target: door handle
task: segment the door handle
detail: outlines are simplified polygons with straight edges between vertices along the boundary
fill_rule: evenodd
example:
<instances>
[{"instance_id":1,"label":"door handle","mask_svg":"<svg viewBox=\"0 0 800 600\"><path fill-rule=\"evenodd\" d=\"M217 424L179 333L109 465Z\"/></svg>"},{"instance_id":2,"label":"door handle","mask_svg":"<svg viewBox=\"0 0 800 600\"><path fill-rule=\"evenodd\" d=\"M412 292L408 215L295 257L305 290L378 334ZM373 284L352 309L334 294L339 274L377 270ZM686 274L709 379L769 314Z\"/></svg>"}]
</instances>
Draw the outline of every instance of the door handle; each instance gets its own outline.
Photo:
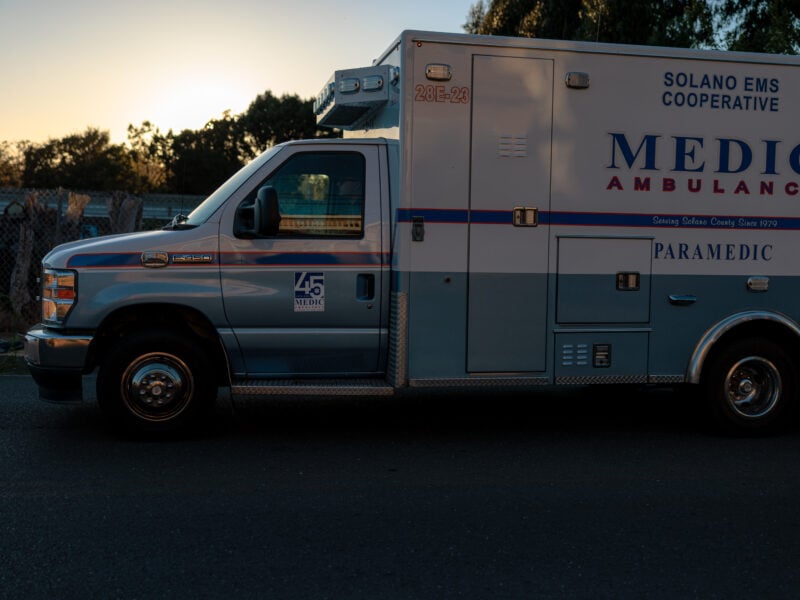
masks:
<instances>
[{"instance_id":1,"label":"door handle","mask_svg":"<svg viewBox=\"0 0 800 600\"><path fill-rule=\"evenodd\" d=\"M358 301L372 301L375 297L375 278L374 274L358 274L357 279L357 288L356 293Z\"/></svg>"},{"instance_id":2,"label":"door handle","mask_svg":"<svg viewBox=\"0 0 800 600\"><path fill-rule=\"evenodd\" d=\"M688 306L695 303L697 301L697 297L694 295L687 295L673 294L669 296L669 300L670 304L677 306Z\"/></svg>"}]
</instances>

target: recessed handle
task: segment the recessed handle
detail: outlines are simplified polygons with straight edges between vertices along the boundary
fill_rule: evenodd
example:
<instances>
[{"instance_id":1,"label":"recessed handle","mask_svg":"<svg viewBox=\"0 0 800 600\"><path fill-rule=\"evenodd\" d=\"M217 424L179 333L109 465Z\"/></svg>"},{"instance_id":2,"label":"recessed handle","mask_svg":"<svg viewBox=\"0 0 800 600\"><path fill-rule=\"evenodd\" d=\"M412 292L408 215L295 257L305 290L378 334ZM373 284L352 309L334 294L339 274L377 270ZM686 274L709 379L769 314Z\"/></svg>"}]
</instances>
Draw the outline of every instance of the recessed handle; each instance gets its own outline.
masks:
<instances>
[{"instance_id":1,"label":"recessed handle","mask_svg":"<svg viewBox=\"0 0 800 600\"><path fill-rule=\"evenodd\" d=\"M639 272L618 272L616 275L616 287L617 291L639 291L641 283L641 276Z\"/></svg>"},{"instance_id":2,"label":"recessed handle","mask_svg":"<svg viewBox=\"0 0 800 600\"><path fill-rule=\"evenodd\" d=\"M412 219L412 241L417 242L423 242L425 235L424 218L420 216L413 216Z\"/></svg>"},{"instance_id":3,"label":"recessed handle","mask_svg":"<svg viewBox=\"0 0 800 600\"><path fill-rule=\"evenodd\" d=\"M673 294L669 296L669 300L670 304L677 306L688 306L693 304L697 301L697 297L694 295L687 295Z\"/></svg>"},{"instance_id":4,"label":"recessed handle","mask_svg":"<svg viewBox=\"0 0 800 600\"><path fill-rule=\"evenodd\" d=\"M514 226L519 227L538 227L538 209L530 207L513 207L513 217L512 221Z\"/></svg>"},{"instance_id":5,"label":"recessed handle","mask_svg":"<svg viewBox=\"0 0 800 600\"><path fill-rule=\"evenodd\" d=\"M357 277L357 299L360 301L372 301L375 297L375 276L372 274L359 274Z\"/></svg>"}]
</instances>

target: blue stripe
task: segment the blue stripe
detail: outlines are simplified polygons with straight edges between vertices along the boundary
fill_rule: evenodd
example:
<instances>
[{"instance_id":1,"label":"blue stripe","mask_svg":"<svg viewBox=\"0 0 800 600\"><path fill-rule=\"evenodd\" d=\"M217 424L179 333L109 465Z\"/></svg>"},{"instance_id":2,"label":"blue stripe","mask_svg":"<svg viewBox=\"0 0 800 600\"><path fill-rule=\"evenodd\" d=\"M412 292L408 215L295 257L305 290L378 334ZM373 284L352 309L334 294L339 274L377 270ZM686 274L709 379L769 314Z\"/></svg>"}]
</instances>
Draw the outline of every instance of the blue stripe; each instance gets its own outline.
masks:
<instances>
[{"instance_id":1,"label":"blue stripe","mask_svg":"<svg viewBox=\"0 0 800 600\"><path fill-rule=\"evenodd\" d=\"M540 212L540 222L546 222L553 225L638 227L658 228L746 230L800 230L800 218L786 217L773 217L726 215L647 214L606 213L550 212L543 218Z\"/></svg>"},{"instance_id":2,"label":"blue stripe","mask_svg":"<svg viewBox=\"0 0 800 600\"><path fill-rule=\"evenodd\" d=\"M469 217L471 223L484 224L499 224L508 225L512 224L513 211L507 211L475 210L470 213Z\"/></svg>"},{"instance_id":3,"label":"blue stripe","mask_svg":"<svg viewBox=\"0 0 800 600\"><path fill-rule=\"evenodd\" d=\"M70 257L67 263L67 267L123 267L142 266L141 261L141 252L135 253L114 253L92 254L78 254Z\"/></svg>"},{"instance_id":4,"label":"blue stripe","mask_svg":"<svg viewBox=\"0 0 800 600\"><path fill-rule=\"evenodd\" d=\"M800 217L743 216L739 215L701 215L658 213L612 213L590 212L561 212L539 211L539 223L543 225L578 226L671 228L692 229L781 230L800 230ZM413 222L413 217L422 217L426 223L475 224L512 224L512 211L467 210L447 209L398 209L397 216L399 222L408 223Z\"/></svg>"},{"instance_id":5,"label":"blue stripe","mask_svg":"<svg viewBox=\"0 0 800 600\"><path fill-rule=\"evenodd\" d=\"M248 252L237 253L232 252L220 254L220 264L226 266L268 265L273 266L356 266L360 265L375 266L389 265L388 258L381 253L358 252L348 253L270 253ZM71 268L99 268L142 267L141 260L141 253L107 253L103 254L80 254L72 256L68 261L67 266ZM170 266L182 267L191 266L208 266L215 263L190 263L175 265L170 262Z\"/></svg>"},{"instance_id":6,"label":"blue stripe","mask_svg":"<svg viewBox=\"0 0 800 600\"><path fill-rule=\"evenodd\" d=\"M355 266L359 265L376 266L381 266L388 263L384 258L384 254L367 252L359 253L269 253L248 252L235 253L222 253L221 262L222 266L315 266Z\"/></svg>"},{"instance_id":7,"label":"blue stripe","mask_svg":"<svg viewBox=\"0 0 800 600\"><path fill-rule=\"evenodd\" d=\"M397 209L397 217L399 222L413 222L413 217L422 217L426 222L433 223L468 223L469 211L456 209Z\"/></svg>"}]
</instances>

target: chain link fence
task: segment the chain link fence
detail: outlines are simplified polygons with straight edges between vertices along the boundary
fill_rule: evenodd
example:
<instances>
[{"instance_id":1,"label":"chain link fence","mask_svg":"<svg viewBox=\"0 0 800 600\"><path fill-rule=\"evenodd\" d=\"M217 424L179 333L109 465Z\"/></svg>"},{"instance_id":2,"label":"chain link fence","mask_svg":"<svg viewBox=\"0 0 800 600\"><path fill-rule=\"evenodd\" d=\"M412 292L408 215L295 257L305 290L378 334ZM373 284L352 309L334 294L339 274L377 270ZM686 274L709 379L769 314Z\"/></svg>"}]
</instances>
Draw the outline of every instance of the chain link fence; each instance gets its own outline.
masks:
<instances>
[{"instance_id":1,"label":"chain link fence","mask_svg":"<svg viewBox=\"0 0 800 600\"><path fill-rule=\"evenodd\" d=\"M157 229L166 224L177 214L189 214L205 197L151 194L138 196L122 192L88 192L78 193L60 189L54 190L0 189L0 331L23 331L39 320L37 296L39 292L38 278L41 260L49 250L60 243L110 234Z\"/></svg>"}]
</instances>

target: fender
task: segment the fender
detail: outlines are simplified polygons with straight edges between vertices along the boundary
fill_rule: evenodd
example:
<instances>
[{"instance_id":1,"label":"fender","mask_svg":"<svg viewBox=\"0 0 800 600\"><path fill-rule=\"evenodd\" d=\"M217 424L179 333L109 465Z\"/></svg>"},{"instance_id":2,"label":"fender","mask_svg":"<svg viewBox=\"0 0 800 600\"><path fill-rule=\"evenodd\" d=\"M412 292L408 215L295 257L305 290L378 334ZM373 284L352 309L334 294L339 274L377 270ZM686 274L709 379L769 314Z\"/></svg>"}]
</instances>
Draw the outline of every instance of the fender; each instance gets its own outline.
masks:
<instances>
[{"instance_id":1,"label":"fender","mask_svg":"<svg viewBox=\"0 0 800 600\"><path fill-rule=\"evenodd\" d=\"M795 321L784 315L776 312L762 311L746 311L732 315L717 323L705 332L695 348L688 366L685 382L699 384L704 365L713 346L727 333L736 327L746 323L761 321L767 321L781 325L800 339L800 327Z\"/></svg>"}]
</instances>

